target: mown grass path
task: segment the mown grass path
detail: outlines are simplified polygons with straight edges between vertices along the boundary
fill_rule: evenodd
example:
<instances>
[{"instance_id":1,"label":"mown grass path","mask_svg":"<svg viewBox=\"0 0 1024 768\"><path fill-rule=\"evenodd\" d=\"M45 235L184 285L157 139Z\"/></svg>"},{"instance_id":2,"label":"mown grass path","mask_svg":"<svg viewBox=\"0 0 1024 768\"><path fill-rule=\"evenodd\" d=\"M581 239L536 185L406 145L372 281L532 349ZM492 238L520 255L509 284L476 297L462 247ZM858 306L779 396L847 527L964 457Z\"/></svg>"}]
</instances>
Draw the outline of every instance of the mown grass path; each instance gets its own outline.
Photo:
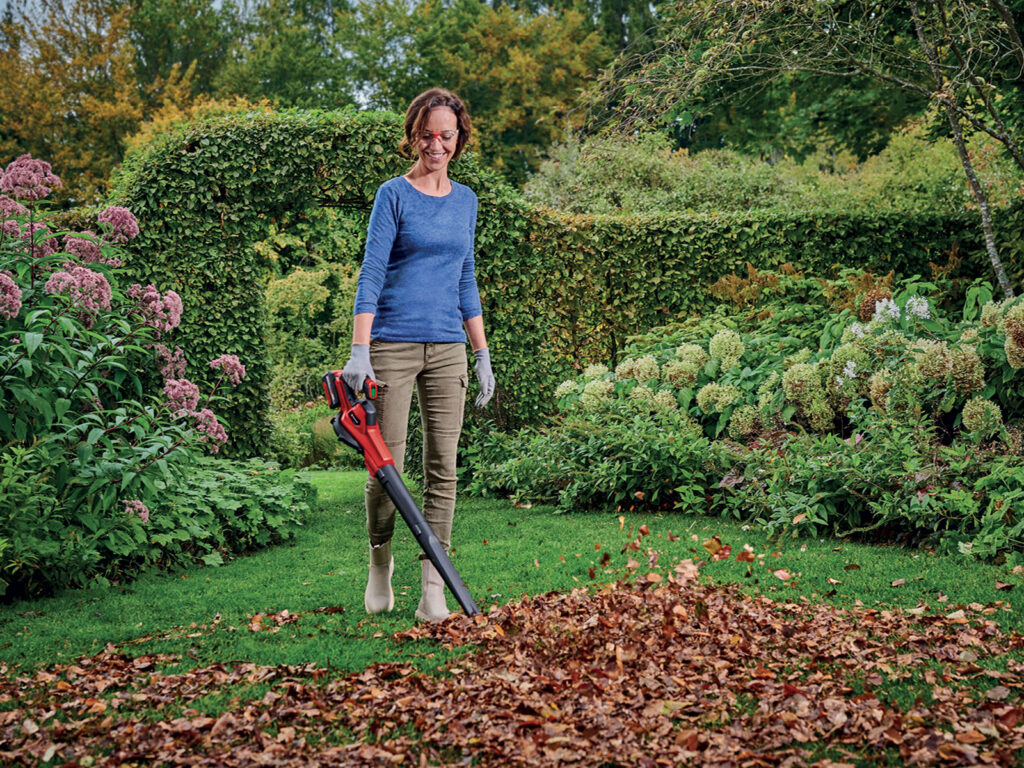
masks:
<instances>
[{"instance_id":1,"label":"mown grass path","mask_svg":"<svg viewBox=\"0 0 1024 768\"><path fill-rule=\"evenodd\" d=\"M775 541L739 524L680 515L620 516L616 513L563 516L484 499L459 503L453 559L487 617L418 628L412 616L418 596L415 544L403 529L396 540L396 612L371 618L361 612L365 565L360 473L317 473L322 507L293 543L236 560L220 568L147 575L125 588L99 589L4 607L0 621L0 763L57 764L380 764L583 765L768 764L1017 764L1022 756L1022 577L1012 569L894 548L801 539Z\"/></svg>"}]
</instances>

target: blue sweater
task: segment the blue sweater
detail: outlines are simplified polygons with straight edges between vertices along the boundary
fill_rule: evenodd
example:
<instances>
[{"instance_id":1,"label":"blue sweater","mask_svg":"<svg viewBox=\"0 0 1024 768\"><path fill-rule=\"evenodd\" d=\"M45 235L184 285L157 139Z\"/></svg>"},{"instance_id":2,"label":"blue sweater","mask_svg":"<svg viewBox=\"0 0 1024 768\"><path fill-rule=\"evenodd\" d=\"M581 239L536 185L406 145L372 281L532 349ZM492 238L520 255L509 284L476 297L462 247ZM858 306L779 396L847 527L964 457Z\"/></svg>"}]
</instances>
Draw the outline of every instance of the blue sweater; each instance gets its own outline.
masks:
<instances>
[{"instance_id":1,"label":"blue sweater","mask_svg":"<svg viewBox=\"0 0 1024 768\"><path fill-rule=\"evenodd\" d=\"M370 219L364 258L358 281L354 310L356 314L368 312L375 314L371 335L374 339L409 342L466 342L463 321L483 314L474 272L474 236L477 212L477 198L471 189L452 180L452 191L444 197L434 197L418 191L402 176L383 183L377 191Z\"/></svg>"}]
</instances>

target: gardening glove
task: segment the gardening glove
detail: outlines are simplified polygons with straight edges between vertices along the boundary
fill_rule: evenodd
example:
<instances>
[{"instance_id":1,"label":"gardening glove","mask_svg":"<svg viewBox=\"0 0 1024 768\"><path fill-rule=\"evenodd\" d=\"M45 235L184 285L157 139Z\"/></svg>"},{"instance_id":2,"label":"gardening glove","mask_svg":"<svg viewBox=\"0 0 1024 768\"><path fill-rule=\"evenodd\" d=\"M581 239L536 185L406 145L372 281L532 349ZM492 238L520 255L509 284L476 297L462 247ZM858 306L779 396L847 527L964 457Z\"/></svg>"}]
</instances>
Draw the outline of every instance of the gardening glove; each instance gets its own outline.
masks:
<instances>
[{"instance_id":1,"label":"gardening glove","mask_svg":"<svg viewBox=\"0 0 1024 768\"><path fill-rule=\"evenodd\" d=\"M363 344L352 344L350 357L343 369L342 376L345 383L357 392L362 391L366 378L377 380L370 362L369 345Z\"/></svg>"},{"instance_id":2,"label":"gardening glove","mask_svg":"<svg viewBox=\"0 0 1024 768\"><path fill-rule=\"evenodd\" d=\"M492 371L489 350L485 348L474 350L475 364L475 369L480 387L480 393L475 402L476 408L483 408L489 401L493 395L495 388L495 379Z\"/></svg>"}]
</instances>

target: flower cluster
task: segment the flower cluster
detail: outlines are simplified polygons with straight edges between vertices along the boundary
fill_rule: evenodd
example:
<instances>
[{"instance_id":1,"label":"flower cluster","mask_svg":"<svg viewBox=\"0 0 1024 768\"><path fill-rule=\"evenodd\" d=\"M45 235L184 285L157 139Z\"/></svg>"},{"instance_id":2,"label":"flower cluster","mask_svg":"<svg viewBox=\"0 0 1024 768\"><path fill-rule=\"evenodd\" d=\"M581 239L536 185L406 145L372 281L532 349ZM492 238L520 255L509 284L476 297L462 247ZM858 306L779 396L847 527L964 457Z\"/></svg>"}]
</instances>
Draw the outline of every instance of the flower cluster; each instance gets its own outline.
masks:
<instances>
[{"instance_id":1,"label":"flower cluster","mask_svg":"<svg viewBox=\"0 0 1024 768\"><path fill-rule=\"evenodd\" d=\"M738 388L732 385L725 385L715 382L711 382L702 387L696 395L696 403L703 413L708 414L723 411L738 400L742 393Z\"/></svg>"},{"instance_id":2,"label":"flower cluster","mask_svg":"<svg viewBox=\"0 0 1024 768\"><path fill-rule=\"evenodd\" d=\"M894 384L892 371L886 368L873 373L868 382L869 394L872 404L880 409L885 410L887 405L888 395Z\"/></svg>"},{"instance_id":3,"label":"flower cluster","mask_svg":"<svg viewBox=\"0 0 1024 768\"><path fill-rule=\"evenodd\" d=\"M985 387L983 362L974 345L965 345L949 351L952 365L952 379L957 392L968 395L974 394Z\"/></svg>"},{"instance_id":4,"label":"flower cluster","mask_svg":"<svg viewBox=\"0 0 1024 768\"><path fill-rule=\"evenodd\" d=\"M915 343L913 351L917 369L923 379L940 383L945 381L946 377L952 373L953 365L947 342L939 340L921 339Z\"/></svg>"},{"instance_id":5,"label":"flower cluster","mask_svg":"<svg viewBox=\"0 0 1024 768\"><path fill-rule=\"evenodd\" d=\"M704 366L710 358L707 352L699 345L691 343L687 343L678 347L676 351L676 357L681 361L690 363L697 368Z\"/></svg>"},{"instance_id":6,"label":"flower cluster","mask_svg":"<svg viewBox=\"0 0 1024 768\"><path fill-rule=\"evenodd\" d=\"M0 271L0 317L7 319L14 318L20 311L22 304L22 291L9 274Z\"/></svg>"},{"instance_id":7,"label":"flower cluster","mask_svg":"<svg viewBox=\"0 0 1024 768\"><path fill-rule=\"evenodd\" d=\"M202 409L191 414L195 420L195 426L201 435L201 441L210 445L210 453L218 453L220 447L226 443L228 438L225 430L211 410L207 409Z\"/></svg>"},{"instance_id":8,"label":"flower cluster","mask_svg":"<svg viewBox=\"0 0 1024 768\"><path fill-rule=\"evenodd\" d=\"M610 372L609 368L602 364L594 364L587 366L583 372L583 378L588 381L594 379L602 378Z\"/></svg>"},{"instance_id":9,"label":"flower cluster","mask_svg":"<svg viewBox=\"0 0 1024 768\"><path fill-rule=\"evenodd\" d=\"M0 195L0 217L8 219L18 216L28 216L29 212L28 208L6 195Z\"/></svg>"},{"instance_id":10,"label":"flower cluster","mask_svg":"<svg viewBox=\"0 0 1024 768\"><path fill-rule=\"evenodd\" d=\"M235 385L239 384L244 377L246 372L245 366L239 360L237 356L230 354L224 354L210 362L210 368L217 370L222 370L224 375L231 383Z\"/></svg>"},{"instance_id":11,"label":"flower cluster","mask_svg":"<svg viewBox=\"0 0 1024 768\"><path fill-rule=\"evenodd\" d=\"M973 397L963 407L962 420L963 427L979 440L986 440L992 438L1002 429L1003 423L1002 414L998 405L984 398Z\"/></svg>"},{"instance_id":12,"label":"flower cluster","mask_svg":"<svg viewBox=\"0 0 1024 768\"><path fill-rule=\"evenodd\" d=\"M787 400L800 403L808 400L821 390L821 382L816 366L802 361L791 366L783 373L782 384Z\"/></svg>"},{"instance_id":13,"label":"flower cluster","mask_svg":"<svg viewBox=\"0 0 1024 768\"><path fill-rule=\"evenodd\" d=\"M874 313L871 319L875 322L884 322L888 320L898 320L901 316L901 312L897 304L890 298L886 298L876 302Z\"/></svg>"},{"instance_id":14,"label":"flower cluster","mask_svg":"<svg viewBox=\"0 0 1024 768\"><path fill-rule=\"evenodd\" d=\"M175 347L173 354L168 347L158 343L154 347L156 351L158 361L161 365L159 372L164 380L179 379L184 376L186 368L186 362L183 351L181 347Z\"/></svg>"},{"instance_id":15,"label":"flower cluster","mask_svg":"<svg viewBox=\"0 0 1024 768\"><path fill-rule=\"evenodd\" d=\"M833 424L835 414L822 387L821 376L816 365L809 363L796 363L787 369L782 376L782 386L786 399L799 405L805 417L813 429L822 432L827 431Z\"/></svg>"},{"instance_id":16,"label":"flower cluster","mask_svg":"<svg viewBox=\"0 0 1024 768\"><path fill-rule=\"evenodd\" d=\"M569 395L575 395L579 392L577 382L571 379L561 382L555 391L555 398L560 400L560 399Z\"/></svg>"},{"instance_id":17,"label":"flower cluster","mask_svg":"<svg viewBox=\"0 0 1024 768\"><path fill-rule=\"evenodd\" d=\"M147 506L142 501L136 500L127 500L124 502L125 506L125 512L130 515L135 514L144 523L148 523L150 516L150 512Z\"/></svg>"},{"instance_id":18,"label":"flower cluster","mask_svg":"<svg viewBox=\"0 0 1024 768\"><path fill-rule=\"evenodd\" d=\"M923 320L930 320L930 310L927 298L920 296L911 296L907 301L905 305L905 309L908 314Z\"/></svg>"},{"instance_id":19,"label":"flower cluster","mask_svg":"<svg viewBox=\"0 0 1024 768\"><path fill-rule=\"evenodd\" d=\"M839 346L833 351L828 363L828 374L831 378L831 383L845 396L862 391L861 385L870 367L870 361L868 355L858 343L846 343Z\"/></svg>"},{"instance_id":20,"label":"flower cluster","mask_svg":"<svg viewBox=\"0 0 1024 768\"><path fill-rule=\"evenodd\" d=\"M758 431L759 419L759 413L757 407L750 405L743 405L734 410L729 422L728 428L729 436L736 440L742 440Z\"/></svg>"},{"instance_id":21,"label":"flower cluster","mask_svg":"<svg viewBox=\"0 0 1024 768\"><path fill-rule=\"evenodd\" d=\"M589 382L585 385L581 397L581 404L585 410L592 410L596 409L609 400L613 391L613 382L597 379Z\"/></svg>"},{"instance_id":22,"label":"flower cluster","mask_svg":"<svg viewBox=\"0 0 1024 768\"><path fill-rule=\"evenodd\" d=\"M200 393L198 386L186 379L171 379L166 382L163 392L167 397L167 407L178 416L197 410Z\"/></svg>"},{"instance_id":23,"label":"flower cluster","mask_svg":"<svg viewBox=\"0 0 1024 768\"><path fill-rule=\"evenodd\" d=\"M110 311L111 288L107 279L103 274L78 265L69 264L65 270L54 272L46 282L44 289L47 293L67 295L73 305L83 312L83 323L90 329L95 321L95 317L99 310Z\"/></svg>"},{"instance_id":24,"label":"flower cluster","mask_svg":"<svg viewBox=\"0 0 1024 768\"><path fill-rule=\"evenodd\" d=\"M1018 370L1024 367L1024 304L1017 304L1006 311L1002 321L1002 329L1005 335L1004 348L1008 363L1013 369Z\"/></svg>"},{"instance_id":25,"label":"flower cluster","mask_svg":"<svg viewBox=\"0 0 1024 768\"><path fill-rule=\"evenodd\" d=\"M123 243L138 236L140 230L136 218L128 209L118 206L110 206L103 210L97 217L98 223L110 225L110 241Z\"/></svg>"},{"instance_id":26,"label":"flower cluster","mask_svg":"<svg viewBox=\"0 0 1024 768\"><path fill-rule=\"evenodd\" d=\"M616 367L614 372L616 380L620 380L632 378L636 361L632 358L624 358Z\"/></svg>"},{"instance_id":27,"label":"flower cluster","mask_svg":"<svg viewBox=\"0 0 1024 768\"><path fill-rule=\"evenodd\" d=\"M144 324L157 330L158 334L174 329L180 324L183 308L181 299L175 291L171 290L162 296L154 285L150 284L144 288L138 284L133 284L128 291L128 296L138 301L137 311L141 316Z\"/></svg>"},{"instance_id":28,"label":"flower cluster","mask_svg":"<svg viewBox=\"0 0 1024 768\"><path fill-rule=\"evenodd\" d=\"M64 240L64 248L66 252L77 257L82 263L102 263L116 268L122 266L122 259L112 256L103 256L102 247L95 233L89 230L78 233L65 235Z\"/></svg>"},{"instance_id":29,"label":"flower cluster","mask_svg":"<svg viewBox=\"0 0 1024 768\"><path fill-rule=\"evenodd\" d=\"M691 387L696 383L699 373L699 366L688 360L672 360L665 364L662 371L663 378L677 387Z\"/></svg>"},{"instance_id":30,"label":"flower cluster","mask_svg":"<svg viewBox=\"0 0 1024 768\"><path fill-rule=\"evenodd\" d=\"M633 376L638 382L653 381L657 381L660 376L660 368L654 356L650 355L646 355L636 360L633 367Z\"/></svg>"},{"instance_id":31,"label":"flower cluster","mask_svg":"<svg viewBox=\"0 0 1024 768\"><path fill-rule=\"evenodd\" d=\"M32 158L30 154L25 154L12 161L7 167L0 179L0 192L7 193L24 200L39 200L48 196L52 189L62 187L62 182L52 171L50 163Z\"/></svg>"},{"instance_id":32,"label":"flower cluster","mask_svg":"<svg viewBox=\"0 0 1024 768\"><path fill-rule=\"evenodd\" d=\"M981 314L980 323L982 327L995 327L999 325L1002 319L1003 307L1002 302L990 302L983 305Z\"/></svg>"},{"instance_id":33,"label":"flower cluster","mask_svg":"<svg viewBox=\"0 0 1024 768\"><path fill-rule=\"evenodd\" d=\"M711 357L720 359L722 371L727 370L738 364L745 351L745 347L739 334L729 329L720 329L712 338L709 343L709 352Z\"/></svg>"}]
</instances>

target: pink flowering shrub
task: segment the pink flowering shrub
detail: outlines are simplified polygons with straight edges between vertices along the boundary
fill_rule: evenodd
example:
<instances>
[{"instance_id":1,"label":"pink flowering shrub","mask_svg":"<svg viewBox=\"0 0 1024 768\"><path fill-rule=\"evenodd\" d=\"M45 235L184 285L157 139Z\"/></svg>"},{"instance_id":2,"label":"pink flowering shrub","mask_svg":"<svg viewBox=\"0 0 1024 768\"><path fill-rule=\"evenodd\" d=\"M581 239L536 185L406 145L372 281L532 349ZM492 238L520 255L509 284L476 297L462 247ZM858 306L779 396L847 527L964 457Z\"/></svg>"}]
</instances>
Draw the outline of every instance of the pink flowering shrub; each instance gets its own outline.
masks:
<instances>
[{"instance_id":1,"label":"pink flowering shrub","mask_svg":"<svg viewBox=\"0 0 1024 768\"><path fill-rule=\"evenodd\" d=\"M0 179L0 192L25 200L34 201L40 200L48 196L52 189L60 188L62 184L61 180L53 173L49 163L32 158L28 153L19 157L8 165Z\"/></svg>"},{"instance_id":2,"label":"pink flowering shrub","mask_svg":"<svg viewBox=\"0 0 1024 768\"><path fill-rule=\"evenodd\" d=\"M246 372L245 366L241 364L237 356L230 354L225 354L211 361L209 365L213 369L218 369L223 371L223 375L234 385L239 384L244 377Z\"/></svg>"},{"instance_id":3,"label":"pink flowering shrub","mask_svg":"<svg viewBox=\"0 0 1024 768\"><path fill-rule=\"evenodd\" d=\"M140 315L144 324L156 330L158 339L162 333L173 330L180 324L183 308L182 302L179 295L173 290L161 294L152 283L144 288L138 284L133 284L128 291L128 296L137 301L137 305L134 311Z\"/></svg>"},{"instance_id":4,"label":"pink flowering shrub","mask_svg":"<svg viewBox=\"0 0 1024 768\"><path fill-rule=\"evenodd\" d=\"M210 445L210 453L217 453L222 445L226 443L228 438L225 430L211 410L205 408L191 414L195 422L196 429L201 433L201 441Z\"/></svg>"},{"instance_id":5,"label":"pink flowering shrub","mask_svg":"<svg viewBox=\"0 0 1024 768\"><path fill-rule=\"evenodd\" d=\"M171 379L166 382L163 391L167 398L167 406L174 414L183 415L195 411L198 406L200 397L199 387L186 379Z\"/></svg>"},{"instance_id":6,"label":"pink flowering shrub","mask_svg":"<svg viewBox=\"0 0 1024 768\"><path fill-rule=\"evenodd\" d=\"M138 235L138 222L126 208L109 207L99 215L95 232L55 233L40 203L60 182L46 163L25 156L8 165L0 182L0 316L0 472L6 478L0 489L0 540L0 596L8 589L28 594L85 582L94 577L121 578L142 563L186 561L197 555L215 560L237 543L242 549L272 538L283 523L266 520L263 506L271 510L270 492L259 496L243 531L236 530L235 502L221 510L219 500L206 498L204 511L173 502L190 481L202 477L207 454L220 453L229 436L214 412L224 400L215 393L220 382L239 383L246 369L236 355L220 355L208 365L221 375L207 393L187 377L184 350L165 339L182 323L183 303L178 293L151 285L123 286L118 277L124 256L120 244ZM274 521L294 519L293 514L276 510ZM6 479L17 475L18 493L14 493Z\"/></svg>"},{"instance_id":7,"label":"pink flowering shrub","mask_svg":"<svg viewBox=\"0 0 1024 768\"><path fill-rule=\"evenodd\" d=\"M30 212L28 208L6 195L0 195L0 218L9 219L17 216L22 217L28 217Z\"/></svg>"},{"instance_id":8,"label":"pink flowering shrub","mask_svg":"<svg viewBox=\"0 0 1024 768\"><path fill-rule=\"evenodd\" d=\"M142 501L136 500L126 500L124 503L126 512L130 515L136 515L143 523L147 523L149 521L150 513L149 509Z\"/></svg>"},{"instance_id":9,"label":"pink flowering shrub","mask_svg":"<svg viewBox=\"0 0 1024 768\"><path fill-rule=\"evenodd\" d=\"M9 273L0 273L0 317L7 319L14 318L20 311L22 304L22 292Z\"/></svg>"},{"instance_id":10,"label":"pink flowering shrub","mask_svg":"<svg viewBox=\"0 0 1024 768\"><path fill-rule=\"evenodd\" d=\"M86 328L93 328L97 314L102 310L110 311L111 307L111 287L105 275L82 266L69 264L67 269L52 273L44 287L46 293L66 296L73 306L82 311L80 315Z\"/></svg>"},{"instance_id":11,"label":"pink flowering shrub","mask_svg":"<svg viewBox=\"0 0 1024 768\"><path fill-rule=\"evenodd\" d=\"M84 264L97 263L102 263L115 268L122 266L122 260L115 256L105 255L103 251L103 244L90 229L79 233L64 235L64 251L73 256L80 262Z\"/></svg>"},{"instance_id":12,"label":"pink flowering shrub","mask_svg":"<svg viewBox=\"0 0 1024 768\"><path fill-rule=\"evenodd\" d=\"M181 347L176 347L173 353L169 348L162 344L158 343L152 346L156 353L157 359L159 366L159 373L164 380L177 379L184 377L186 366L186 362L183 351Z\"/></svg>"},{"instance_id":13,"label":"pink flowering shrub","mask_svg":"<svg viewBox=\"0 0 1024 768\"><path fill-rule=\"evenodd\" d=\"M105 209L97 216L98 222L109 225L110 231L110 238L113 242L124 243L138 236L140 230L136 218L128 209L117 206L112 206Z\"/></svg>"}]
</instances>

